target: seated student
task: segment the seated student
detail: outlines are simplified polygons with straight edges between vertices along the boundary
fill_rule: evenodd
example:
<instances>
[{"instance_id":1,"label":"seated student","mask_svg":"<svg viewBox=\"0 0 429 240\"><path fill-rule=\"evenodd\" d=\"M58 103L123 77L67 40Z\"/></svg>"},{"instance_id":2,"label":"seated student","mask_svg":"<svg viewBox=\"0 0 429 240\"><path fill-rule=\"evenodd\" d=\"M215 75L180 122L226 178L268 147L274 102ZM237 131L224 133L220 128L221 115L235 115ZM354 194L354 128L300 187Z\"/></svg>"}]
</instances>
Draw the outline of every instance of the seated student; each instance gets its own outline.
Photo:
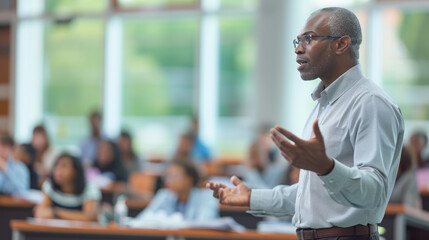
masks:
<instances>
[{"instance_id":1,"label":"seated student","mask_svg":"<svg viewBox=\"0 0 429 240\"><path fill-rule=\"evenodd\" d=\"M140 162L137 156L134 151L133 146L131 134L125 131L122 131L117 141L117 145L120 151L121 155L122 162L127 172L127 175L130 176L132 172L137 172L141 170L141 167Z\"/></svg>"},{"instance_id":2,"label":"seated student","mask_svg":"<svg viewBox=\"0 0 429 240\"><path fill-rule=\"evenodd\" d=\"M20 161L26 165L29 172L30 180L30 189L40 189L39 186L39 177L35 170L35 161L37 154L37 152L35 148L30 144L21 144L16 146L14 152L14 156L13 158Z\"/></svg>"},{"instance_id":3,"label":"seated student","mask_svg":"<svg viewBox=\"0 0 429 240\"><path fill-rule=\"evenodd\" d=\"M193 159L209 161L212 159L212 156L209 149L203 142L200 138L199 135L199 120L197 116L193 116L191 120L191 128L189 132L194 139L192 149L192 157Z\"/></svg>"},{"instance_id":4,"label":"seated student","mask_svg":"<svg viewBox=\"0 0 429 240\"><path fill-rule=\"evenodd\" d=\"M95 161L93 167L99 170L101 174L107 177L113 181L122 181L126 182L128 179L127 173L125 169L121 160L121 155L119 150L115 143L108 141L102 140L99 144L98 150Z\"/></svg>"},{"instance_id":5,"label":"seated student","mask_svg":"<svg viewBox=\"0 0 429 240\"><path fill-rule=\"evenodd\" d=\"M159 190L146 209L137 216L137 218L144 218L145 214L152 213L163 212L169 216L174 213L181 213L184 219L188 221L200 221L214 219L218 217L218 202L207 189L200 189L197 187L199 183L199 173L193 163L189 161L176 160L168 167L165 179L166 188Z\"/></svg>"},{"instance_id":6,"label":"seated student","mask_svg":"<svg viewBox=\"0 0 429 240\"><path fill-rule=\"evenodd\" d=\"M62 154L57 159L54 165L50 180L45 181L42 188L44 195L43 201L34 208L34 216L37 218L57 218L69 220L86 221L97 221L99 202L101 199L101 193L96 187L86 182L83 168L81 160L69 154Z\"/></svg>"},{"instance_id":7,"label":"seated student","mask_svg":"<svg viewBox=\"0 0 429 240\"><path fill-rule=\"evenodd\" d=\"M269 157L269 155L262 147L259 141L255 141L251 146L249 150L249 155L246 161L246 168L243 173L243 178L246 183L253 188L258 188L262 189L269 188L282 184L287 180L284 176L288 168L289 164L285 161L272 162Z\"/></svg>"},{"instance_id":8,"label":"seated student","mask_svg":"<svg viewBox=\"0 0 429 240\"><path fill-rule=\"evenodd\" d=\"M416 174L417 162L414 162L411 153L410 149L407 147L403 147L397 175L396 180L393 191L391 197L389 201L391 203L398 203L407 205L413 207L417 208L421 208L421 201L420 196L417 185Z\"/></svg>"},{"instance_id":9,"label":"seated student","mask_svg":"<svg viewBox=\"0 0 429 240\"><path fill-rule=\"evenodd\" d=\"M48 178L51 171L52 171L52 167L59 153L57 153L51 145L49 139L48 134L46 128L42 125L38 125L33 129L33 133L31 142L32 146L36 149L37 153L34 166L35 170L40 177L39 181L40 185Z\"/></svg>"},{"instance_id":10,"label":"seated student","mask_svg":"<svg viewBox=\"0 0 429 240\"><path fill-rule=\"evenodd\" d=\"M416 131L411 135L409 144L411 153L416 159L418 167L423 168L429 167L428 166L428 159L424 159L423 153L428 143L428 137L424 131Z\"/></svg>"},{"instance_id":11,"label":"seated student","mask_svg":"<svg viewBox=\"0 0 429 240\"><path fill-rule=\"evenodd\" d=\"M81 155L80 157L86 166L92 165L97 153L100 141L105 140L105 137L102 131L102 115L100 111L94 111L90 113L89 118L90 127L91 131L89 136L81 142L80 147Z\"/></svg>"},{"instance_id":12,"label":"seated student","mask_svg":"<svg viewBox=\"0 0 429 240\"><path fill-rule=\"evenodd\" d=\"M300 169L295 167L291 165L290 164L285 175L284 179L283 179L281 184L284 185L291 185L295 184L299 182Z\"/></svg>"},{"instance_id":13,"label":"seated student","mask_svg":"<svg viewBox=\"0 0 429 240\"><path fill-rule=\"evenodd\" d=\"M199 163L205 163L210 161L211 157L209 153L207 148L199 146L200 147L195 147L198 145L196 136L192 133L185 133L180 136L177 149L175 155L174 154L174 159L192 159L194 162Z\"/></svg>"},{"instance_id":14,"label":"seated student","mask_svg":"<svg viewBox=\"0 0 429 240\"><path fill-rule=\"evenodd\" d=\"M13 138L7 134L0 134L0 193L12 195L20 195L29 189L30 183L29 177L29 173L27 167L23 163L18 160L14 160L12 157L13 152L14 142Z\"/></svg>"}]
</instances>

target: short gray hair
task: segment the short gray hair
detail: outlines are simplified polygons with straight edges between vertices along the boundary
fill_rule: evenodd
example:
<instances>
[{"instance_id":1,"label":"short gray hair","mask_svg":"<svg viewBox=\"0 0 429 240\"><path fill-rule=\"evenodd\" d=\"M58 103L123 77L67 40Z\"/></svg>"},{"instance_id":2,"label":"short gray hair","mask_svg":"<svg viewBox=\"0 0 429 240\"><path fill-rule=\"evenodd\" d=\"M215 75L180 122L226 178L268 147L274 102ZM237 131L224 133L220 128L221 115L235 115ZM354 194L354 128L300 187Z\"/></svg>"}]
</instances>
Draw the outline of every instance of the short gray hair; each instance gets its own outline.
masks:
<instances>
[{"instance_id":1,"label":"short gray hair","mask_svg":"<svg viewBox=\"0 0 429 240\"><path fill-rule=\"evenodd\" d=\"M329 8L324 8L316 11L311 14L310 19L321 12L327 12L331 13L330 18L328 22L329 27L332 35L341 36L349 36L351 39L351 43L350 48L351 52L351 56L356 59L359 59L359 51L360 45L362 41L362 33L360 24L358 19L354 13L344 8L336 7L327 7Z\"/></svg>"}]
</instances>

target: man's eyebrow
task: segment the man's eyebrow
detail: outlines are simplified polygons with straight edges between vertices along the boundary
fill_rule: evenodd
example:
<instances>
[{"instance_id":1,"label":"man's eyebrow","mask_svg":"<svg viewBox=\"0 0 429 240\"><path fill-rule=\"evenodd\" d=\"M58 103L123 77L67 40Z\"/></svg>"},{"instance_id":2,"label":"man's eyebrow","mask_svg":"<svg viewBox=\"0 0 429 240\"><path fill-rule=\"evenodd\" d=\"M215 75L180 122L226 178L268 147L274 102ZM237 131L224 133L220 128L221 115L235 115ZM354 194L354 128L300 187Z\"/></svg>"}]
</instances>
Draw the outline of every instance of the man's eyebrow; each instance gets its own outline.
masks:
<instances>
[{"instance_id":1,"label":"man's eyebrow","mask_svg":"<svg viewBox=\"0 0 429 240\"><path fill-rule=\"evenodd\" d=\"M297 36L297 39L299 36L308 35L310 33L316 33L313 31L308 31L306 32L305 32Z\"/></svg>"}]
</instances>

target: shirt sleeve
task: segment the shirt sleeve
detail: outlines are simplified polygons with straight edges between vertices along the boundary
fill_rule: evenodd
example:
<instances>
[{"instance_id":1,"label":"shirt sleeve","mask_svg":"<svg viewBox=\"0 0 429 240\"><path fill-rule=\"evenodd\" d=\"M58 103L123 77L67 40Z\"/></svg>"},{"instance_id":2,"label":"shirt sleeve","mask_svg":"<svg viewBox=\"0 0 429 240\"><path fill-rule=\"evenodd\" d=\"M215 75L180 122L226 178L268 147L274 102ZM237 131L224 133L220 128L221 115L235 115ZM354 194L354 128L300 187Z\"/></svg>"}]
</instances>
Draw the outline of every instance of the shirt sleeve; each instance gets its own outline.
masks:
<instances>
[{"instance_id":1,"label":"shirt sleeve","mask_svg":"<svg viewBox=\"0 0 429 240\"><path fill-rule=\"evenodd\" d=\"M252 190L251 194L250 205L250 209L249 213L256 216L278 216L276 217L285 216L290 216L294 215L295 211L295 204L298 187L298 183L290 186L282 185L276 187L272 189L256 189Z\"/></svg>"},{"instance_id":2,"label":"shirt sleeve","mask_svg":"<svg viewBox=\"0 0 429 240\"><path fill-rule=\"evenodd\" d=\"M328 174L320 177L333 200L343 205L366 209L372 209L385 206L389 199L395 182L399 161L400 153L402 148L403 134L404 129L402 116L399 109L385 99L378 96L370 96L362 100L362 104L354 110L352 117L349 122L350 130L350 140L354 147L354 162L353 167L349 167L341 163L339 159L334 159L334 169Z\"/></svg>"},{"instance_id":3,"label":"shirt sleeve","mask_svg":"<svg viewBox=\"0 0 429 240\"><path fill-rule=\"evenodd\" d=\"M30 183L29 172L27 168L23 163L14 161L14 160L9 159L11 160L8 160L8 167L6 172L5 175L11 184L16 194L21 194L29 189Z\"/></svg>"}]
</instances>

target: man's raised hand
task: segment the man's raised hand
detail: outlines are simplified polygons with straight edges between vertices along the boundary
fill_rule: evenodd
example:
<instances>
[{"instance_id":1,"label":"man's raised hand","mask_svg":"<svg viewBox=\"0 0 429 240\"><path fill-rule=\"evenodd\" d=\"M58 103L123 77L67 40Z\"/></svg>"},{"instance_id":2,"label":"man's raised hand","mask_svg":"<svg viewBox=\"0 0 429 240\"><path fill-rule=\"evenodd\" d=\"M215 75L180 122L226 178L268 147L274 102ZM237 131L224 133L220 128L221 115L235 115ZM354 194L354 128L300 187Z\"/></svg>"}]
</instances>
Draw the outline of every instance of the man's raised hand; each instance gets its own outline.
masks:
<instances>
[{"instance_id":1,"label":"man's raised hand","mask_svg":"<svg viewBox=\"0 0 429 240\"><path fill-rule=\"evenodd\" d=\"M304 140L299 138L287 130L279 126L277 126L271 130L271 137L272 139L279 149L283 157L291 163L295 167L315 172L319 175L326 175L334 168L334 161L327 156L323 137L318 124L318 120L317 118L313 125L314 137L308 140Z\"/></svg>"}]
</instances>

